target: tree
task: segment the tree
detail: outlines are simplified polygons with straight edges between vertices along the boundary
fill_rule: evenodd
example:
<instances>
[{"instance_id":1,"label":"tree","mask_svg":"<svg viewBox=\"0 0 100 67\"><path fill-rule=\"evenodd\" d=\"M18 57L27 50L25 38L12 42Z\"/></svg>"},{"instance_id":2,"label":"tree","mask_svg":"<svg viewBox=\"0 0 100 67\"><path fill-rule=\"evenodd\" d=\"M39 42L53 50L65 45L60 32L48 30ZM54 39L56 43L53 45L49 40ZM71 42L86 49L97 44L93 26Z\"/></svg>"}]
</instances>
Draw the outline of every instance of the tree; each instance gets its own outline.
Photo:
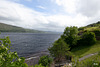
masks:
<instances>
[{"instance_id":1,"label":"tree","mask_svg":"<svg viewBox=\"0 0 100 67\"><path fill-rule=\"evenodd\" d=\"M68 43L67 45L61 38L59 39L58 40L54 42L53 46L48 49L49 50L51 55L55 58L56 58L56 59L58 62L62 60L63 56L65 59L65 56L68 51L69 50L70 50Z\"/></svg>"},{"instance_id":2,"label":"tree","mask_svg":"<svg viewBox=\"0 0 100 67\"><path fill-rule=\"evenodd\" d=\"M71 47L71 48L77 44L78 36L78 28L74 26L70 26L72 27L66 27L62 36L61 37L68 45L69 43L69 47Z\"/></svg>"},{"instance_id":3,"label":"tree","mask_svg":"<svg viewBox=\"0 0 100 67\"><path fill-rule=\"evenodd\" d=\"M40 64L45 67L51 66L50 65L53 60L51 57L47 56L42 56L41 58L40 56L39 64Z\"/></svg>"}]
</instances>

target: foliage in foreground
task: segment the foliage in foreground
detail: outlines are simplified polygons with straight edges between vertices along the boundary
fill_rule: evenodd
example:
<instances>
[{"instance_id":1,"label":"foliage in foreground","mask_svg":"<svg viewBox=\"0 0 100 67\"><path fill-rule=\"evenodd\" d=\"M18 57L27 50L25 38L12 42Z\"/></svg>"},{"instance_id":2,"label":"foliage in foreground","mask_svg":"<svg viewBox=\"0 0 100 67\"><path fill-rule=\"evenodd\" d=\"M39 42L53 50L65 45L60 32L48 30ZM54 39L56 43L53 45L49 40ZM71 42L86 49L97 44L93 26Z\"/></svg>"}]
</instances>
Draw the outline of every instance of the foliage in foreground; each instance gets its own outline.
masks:
<instances>
[{"instance_id":1,"label":"foliage in foreground","mask_svg":"<svg viewBox=\"0 0 100 67\"><path fill-rule=\"evenodd\" d=\"M17 52L11 52L10 49L11 44L10 46L11 42L9 38L10 37L5 37L4 39L0 39L0 67L29 67L25 62L25 58L23 57L19 58L17 54ZM48 67L51 62L52 62L52 58L51 58L48 56L44 56L40 58L39 65L35 65L34 67ZM34 66L29 66L32 67Z\"/></svg>"},{"instance_id":2,"label":"foliage in foreground","mask_svg":"<svg viewBox=\"0 0 100 67\"><path fill-rule=\"evenodd\" d=\"M25 58L23 57L19 58L17 54L17 52L11 52L10 49L11 44L10 46L11 42L9 38L9 37L6 37L3 39L0 38L0 67L29 67L25 62ZM45 67L40 64L39 65L35 65L34 67ZM33 66L29 66L32 67L33 67Z\"/></svg>"},{"instance_id":3,"label":"foliage in foreground","mask_svg":"<svg viewBox=\"0 0 100 67\"><path fill-rule=\"evenodd\" d=\"M25 63L24 62L25 59L23 58L19 58L16 52L11 52L10 50L10 46L11 42L9 38L10 37L7 37L3 39L0 39L0 67L27 67L29 66Z\"/></svg>"},{"instance_id":4,"label":"foliage in foreground","mask_svg":"<svg viewBox=\"0 0 100 67\"><path fill-rule=\"evenodd\" d=\"M44 56L40 57L39 64L40 64L45 67L51 66L49 65L52 63L53 59L47 55L48 56Z\"/></svg>"}]
</instances>

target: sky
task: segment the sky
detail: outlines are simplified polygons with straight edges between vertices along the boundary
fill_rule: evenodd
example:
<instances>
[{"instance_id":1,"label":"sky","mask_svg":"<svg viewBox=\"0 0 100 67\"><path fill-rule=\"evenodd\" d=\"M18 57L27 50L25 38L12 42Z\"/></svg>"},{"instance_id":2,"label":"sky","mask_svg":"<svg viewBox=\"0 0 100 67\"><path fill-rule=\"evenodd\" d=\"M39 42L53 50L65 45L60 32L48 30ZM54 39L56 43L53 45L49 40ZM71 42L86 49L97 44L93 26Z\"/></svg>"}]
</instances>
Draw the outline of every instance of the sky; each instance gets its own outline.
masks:
<instances>
[{"instance_id":1,"label":"sky","mask_svg":"<svg viewBox=\"0 0 100 67\"><path fill-rule=\"evenodd\" d=\"M98 21L100 21L100 0L0 0L0 22L8 24L17 26L30 29L40 30L44 31L48 31L63 32L65 28L65 27L70 26L75 26L79 27L88 25L89 24L94 23Z\"/></svg>"}]
</instances>

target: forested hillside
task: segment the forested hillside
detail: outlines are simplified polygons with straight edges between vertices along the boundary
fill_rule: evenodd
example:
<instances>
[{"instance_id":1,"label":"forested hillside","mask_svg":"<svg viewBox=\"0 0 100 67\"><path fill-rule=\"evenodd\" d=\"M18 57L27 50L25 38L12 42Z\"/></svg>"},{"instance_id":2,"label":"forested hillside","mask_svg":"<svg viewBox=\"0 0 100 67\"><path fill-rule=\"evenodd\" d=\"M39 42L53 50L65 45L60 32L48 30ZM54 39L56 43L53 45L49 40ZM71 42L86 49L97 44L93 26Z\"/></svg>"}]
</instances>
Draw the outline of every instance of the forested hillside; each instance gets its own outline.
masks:
<instances>
[{"instance_id":1,"label":"forested hillside","mask_svg":"<svg viewBox=\"0 0 100 67\"><path fill-rule=\"evenodd\" d=\"M2 23L0 23L0 32L25 32L38 33L43 33L43 31L41 31L30 29L25 29L21 27L14 26Z\"/></svg>"}]
</instances>

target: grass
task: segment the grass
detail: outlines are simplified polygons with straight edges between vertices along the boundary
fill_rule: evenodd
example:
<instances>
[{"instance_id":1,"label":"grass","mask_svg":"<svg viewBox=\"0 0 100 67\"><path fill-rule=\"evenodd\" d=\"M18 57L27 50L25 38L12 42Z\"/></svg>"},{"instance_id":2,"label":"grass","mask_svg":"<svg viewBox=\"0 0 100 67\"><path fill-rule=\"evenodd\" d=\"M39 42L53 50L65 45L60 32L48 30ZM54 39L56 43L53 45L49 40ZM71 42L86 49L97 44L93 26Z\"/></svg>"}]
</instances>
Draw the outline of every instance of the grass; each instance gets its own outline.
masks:
<instances>
[{"instance_id":1,"label":"grass","mask_svg":"<svg viewBox=\"0 0 100 67\"><path fill-rule=\"evenodd\" d=\"M76 67L100 67L100 55L95 55L90 57L86 59L85 59L80 62L77 62L77 63Z\"/></svg>"},{"instance_id":2,"label":"grass","mask_svg":"<svg viewBox=\"0 0 100 67\"><path fill-rule=\"evenodd\" d=\"M87 30L89 31L100 30L100 26L95 26L97 27L86 27L84 30L84 31Z\"/></svg>"},{"instance_id":3,"label":"grass","mask_svg":"<svg viewBox=\"0 0 100 67\"><path fill-rule=\"evenodd\" d=\"M99 27L87 27L85 30L91 31L97 29Z\"/></svg>"},{"instance_id":4,"label":"grass","mask_svg":"<svg viewBox=\"0 0 100 67\"><path fill-rule=\"evenodd\" d=\"M99 52L100 50L100 41L97 41L96 44L95 44L91 46L80 46L73 49L72 50L71 52L76 56L81 57L85 56L89 54Z\"/></svg>"},{"instance_id":5,"label":"grass","mask_svg":"<svg viewBox=\"0 0 100 67\"><path fill-rule=\"evenodd\" d=\"M96 54L98 55L94 55L81 61L81 62L89 60L99 60L100 62L100 55Z\"/></svg>"}]
</instances>

